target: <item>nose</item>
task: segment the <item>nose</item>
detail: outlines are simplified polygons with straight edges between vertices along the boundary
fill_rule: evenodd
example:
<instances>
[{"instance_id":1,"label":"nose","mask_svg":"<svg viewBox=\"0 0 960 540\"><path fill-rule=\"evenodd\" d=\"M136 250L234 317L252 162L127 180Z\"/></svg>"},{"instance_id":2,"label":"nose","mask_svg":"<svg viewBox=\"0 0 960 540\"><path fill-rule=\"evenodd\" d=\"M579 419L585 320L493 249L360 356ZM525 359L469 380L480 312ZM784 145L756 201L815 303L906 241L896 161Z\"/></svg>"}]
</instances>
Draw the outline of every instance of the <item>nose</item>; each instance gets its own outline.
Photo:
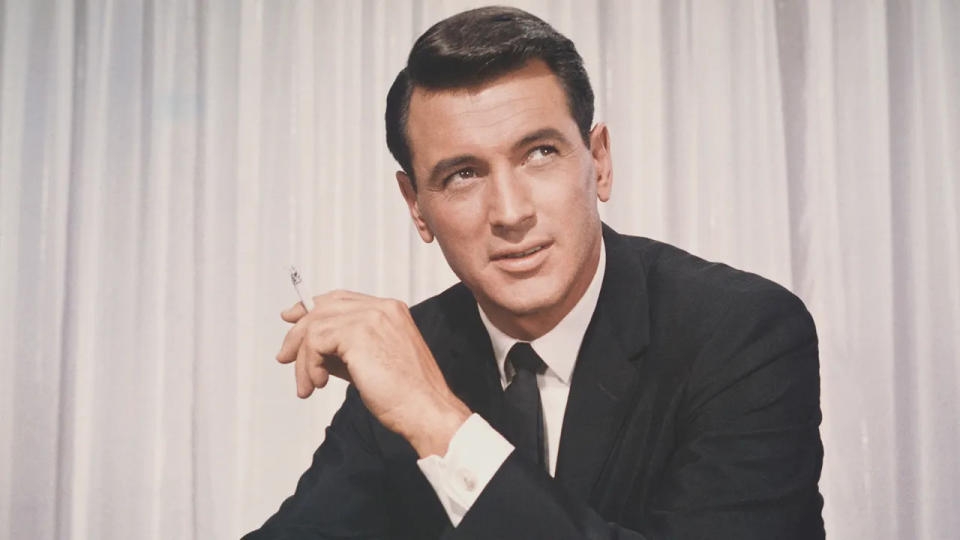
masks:
<instances>
[{"instance_id":1,"label":"nose","mask_svg":"<svg viewBox=\"0 0 960 540\"><path fill-rule=\"evenodd\" d=\"M506 231L530 228L535 222L536 213L531 194L531 187L526 179L510 170L492 171L492 180L488 185L488 219L494 230Z\"/></svg>"}]
</instances>

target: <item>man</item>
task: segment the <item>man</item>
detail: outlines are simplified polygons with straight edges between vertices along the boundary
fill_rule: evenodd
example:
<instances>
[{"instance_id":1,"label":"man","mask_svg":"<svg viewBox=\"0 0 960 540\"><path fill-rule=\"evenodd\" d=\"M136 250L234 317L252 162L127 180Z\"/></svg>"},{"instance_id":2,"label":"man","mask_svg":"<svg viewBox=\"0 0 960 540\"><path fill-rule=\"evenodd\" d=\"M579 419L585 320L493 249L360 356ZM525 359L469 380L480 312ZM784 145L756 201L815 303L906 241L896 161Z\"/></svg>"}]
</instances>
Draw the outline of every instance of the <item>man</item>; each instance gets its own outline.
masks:
<instances>
[{"instance_id":1,"label":"man","mask_svg":"<svg viewBox=\"0 0 960 540\"><path fill-rule=\"evenodd\" d=\"M592 126L593 94L574 45L538 18L517 9L483 7L442 20L419 38L389 93L386 117L389 147L402 167L396 178L423 241L436 240L461 283L409 310L400 302L340 291L317 297L311 313L296 305L282 315L292 326L277 359L295 365L299 397L307 397L333 375L352 381L345 401L292 497L251 538L621 538L823 538L822 500L816 488L822 461L817 344L813 323L801 302L786 290L760 277L704 261L659 242L620 235L600 223L596 200L607 201L613 184L608 128Z\"/></svg>"}]
</instances>

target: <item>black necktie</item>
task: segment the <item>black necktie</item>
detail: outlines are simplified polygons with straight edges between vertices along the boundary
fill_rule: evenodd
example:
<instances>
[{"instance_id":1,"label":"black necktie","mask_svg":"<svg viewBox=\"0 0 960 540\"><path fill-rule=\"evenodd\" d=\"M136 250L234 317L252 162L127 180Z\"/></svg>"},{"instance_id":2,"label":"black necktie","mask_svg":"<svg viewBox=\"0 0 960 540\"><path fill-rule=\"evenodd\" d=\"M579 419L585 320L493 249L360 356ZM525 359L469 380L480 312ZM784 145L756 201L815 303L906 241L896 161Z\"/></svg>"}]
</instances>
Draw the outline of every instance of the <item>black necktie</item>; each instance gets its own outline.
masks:
<instances>
[{"instance_id":1,"label":"black necktie","mask_svg":"<svg viewBox=\"0 0 960 540\"><path fill-rule=\"evenodd\" d=\"M537 384L536 375L545 371L546 365L527 342L518 342L512 347L507 356L507 362L513 366L515 374L504 394L505 411L504 425L506 437L521 453L540 465L546 468L543 432L544 434L543 416L539 390Z\"/></svg>"}]
</instances>

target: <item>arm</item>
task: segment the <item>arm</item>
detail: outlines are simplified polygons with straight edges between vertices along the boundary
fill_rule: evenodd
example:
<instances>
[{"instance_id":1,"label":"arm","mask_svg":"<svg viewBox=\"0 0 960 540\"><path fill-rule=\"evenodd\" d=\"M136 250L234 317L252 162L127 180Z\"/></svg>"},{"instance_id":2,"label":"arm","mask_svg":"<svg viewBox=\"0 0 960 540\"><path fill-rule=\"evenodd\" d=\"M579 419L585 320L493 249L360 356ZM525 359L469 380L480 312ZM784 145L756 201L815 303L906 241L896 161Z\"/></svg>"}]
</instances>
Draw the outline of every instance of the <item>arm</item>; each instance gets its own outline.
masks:
<instances>
[{"instance_id":1,"label":"arm","mask_svg":"<svg viewBox=\"0 0 960 540\"><path fill-rule=\"evenodd\" d=\"M300 478L295 493L283 502L278 511L259 529L244 536L243 540L280 540L349 538L390 538L387 507L383 497L383 461L375 445L365 409L354 387L350 385L344 403L327 429L325 439L314 454L311 466Z\"/></svg>"},{"instance_id":2,"label":"arm","mask_svg":"<svg viewBox=\"0 0 960 540\"><path fill-rule=\"evenodd\" d=\"M646 503L637 503L609 522L582 502L568 497L556 482L532 464L511 454L448 538L657 539L696 538L823 538L822 501L816 487L823 456L818 429L820 419L817 341L812 320L798 299L779 289L767 289L738 300L720 321L691 367L677 420L677 447L658 480L654 481Z\"/></svg>"}]
</instances>

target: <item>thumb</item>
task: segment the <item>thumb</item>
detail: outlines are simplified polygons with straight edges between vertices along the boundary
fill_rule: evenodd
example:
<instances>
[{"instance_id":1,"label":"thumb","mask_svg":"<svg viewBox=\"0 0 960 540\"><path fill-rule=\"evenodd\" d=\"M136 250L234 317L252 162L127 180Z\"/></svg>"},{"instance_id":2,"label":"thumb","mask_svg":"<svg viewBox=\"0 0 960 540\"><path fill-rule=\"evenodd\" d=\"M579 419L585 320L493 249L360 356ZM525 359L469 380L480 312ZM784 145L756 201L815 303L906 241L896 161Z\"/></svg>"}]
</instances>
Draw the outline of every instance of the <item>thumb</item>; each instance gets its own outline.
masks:
<instances>
[{"instance_id":1,"label":"thumb","mask_svg":"<svg viewBox=\"0 0 960 540\"><path fill-rule=\"evenodd\" d=\"M281 318L286 322L291 323L295 323L307 313L306 309L301 302L297 302L292 306L281 313Z\"/></svg>"}]
</instances>

